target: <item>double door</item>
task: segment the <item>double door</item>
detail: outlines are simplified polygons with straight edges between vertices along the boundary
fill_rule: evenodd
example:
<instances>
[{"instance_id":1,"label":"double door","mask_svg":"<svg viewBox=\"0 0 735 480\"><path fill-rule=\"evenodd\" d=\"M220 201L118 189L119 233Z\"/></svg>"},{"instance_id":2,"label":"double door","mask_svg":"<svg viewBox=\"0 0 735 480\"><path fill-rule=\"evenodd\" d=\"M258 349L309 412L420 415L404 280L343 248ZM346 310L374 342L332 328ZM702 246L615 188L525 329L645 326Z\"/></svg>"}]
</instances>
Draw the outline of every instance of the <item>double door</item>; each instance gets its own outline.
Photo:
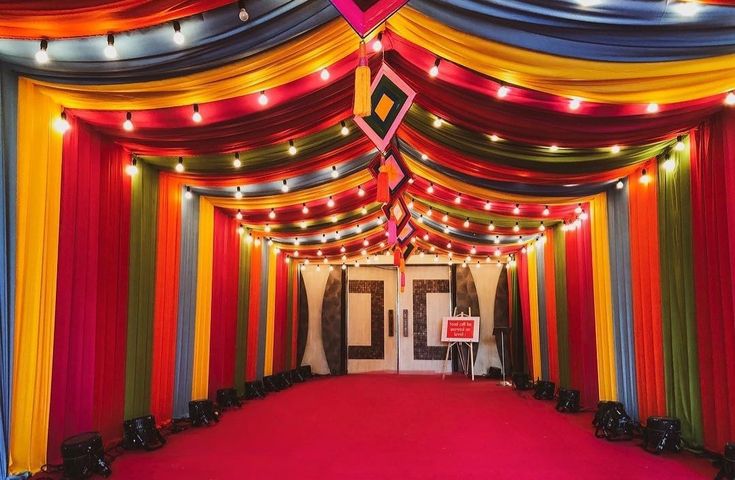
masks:
<instances>
[{"instance_id":1,"label":"double door","mask_svg":"<svg viewBox=\"0 0 735 480\"><path fill-rule=\"evenodd\" d=\"M446 348L440 341L441 319L451 313L450 270L448 266L406 266L404 287L401 293L399 271L393 266L362 266L349 268L347 276L347 345L348 373L373 372L441 372Z\"/></svg>"}]
</instances>

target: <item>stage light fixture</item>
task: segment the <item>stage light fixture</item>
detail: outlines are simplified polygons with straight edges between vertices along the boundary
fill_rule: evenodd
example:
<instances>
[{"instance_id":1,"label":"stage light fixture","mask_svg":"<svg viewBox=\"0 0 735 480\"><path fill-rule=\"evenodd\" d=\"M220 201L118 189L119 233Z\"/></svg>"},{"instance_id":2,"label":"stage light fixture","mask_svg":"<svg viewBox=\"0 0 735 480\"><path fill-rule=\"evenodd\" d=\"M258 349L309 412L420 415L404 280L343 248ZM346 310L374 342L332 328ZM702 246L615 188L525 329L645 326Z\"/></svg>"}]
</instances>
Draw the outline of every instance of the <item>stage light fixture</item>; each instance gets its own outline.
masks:
<instances>
[{"instance_id":1,"label":"stage light fixture","mask_svg":"<svg viewBox=\"0 0 735 480\"><path fill-rule=\"evenodd\" d=\"M721 463L720 470L715 478L718 480L735 480L735 443L725 443L724 451Z\"/></svg>"},{"instance_id":2,"label":"stage light fixture","mask_svg":"<svg viewBox=\"0 0 735 480\"><path fill-rule=\"evenodd\" d=\"M637 426L628 415L623 404L616 401L599 401L596 412L592 422L596 429L594 434L598 438L605 438L611 441L624 440L628 440L632 439Z\"/></svg>"},{"instance_id":3,"label":"stage light fixture","mask_svg":"<svg viewBox=\"0 0 735 480\"><path fill-rule=\"evenodd\" d=\"M674 452L680 452L683 446L681 435L681 422L679 418L674 417L652 416L647 419L645 428L643 432L643 448L652 453L659 454L665 451Z\"/></svg>"},{"instance_id":4,"label":"stage light fixture","mask_svg":"<svg viewBox=\"0 0 735 480\"><path fill-rule=\"evenodd\" d=\"M521 391L532 390L534 387L533 381L532 381L530 376L526 373L518 372L514 372L511 377L514 389Z\"/></svg>"},{"instance_id":5,"label":"stage light fixture","mask_svg":"<svg viewBox=\"0 0 735 480\"><path fill-rule=\"evenodd\" d=\"M87 478L95 474L105 477L109 477L112 472L105 456L102 438L98 432L87 432L67 438L61 443L61 454L63 461L63 475L65 479L72 480L79 480Z\"/></svg>"},{"instance_id":6,"label":"stage light fixture","mask_svg":"<svg viewBox=\"0 0 735 480\"><path fill-rule=\"evenodd\" d=\"M555 396L555 382L539 380L535 384L533 397L538 400L553 400Z\"/></svg>"},{"instance_id":7,"label":"stage light fixture","mask_svg":"<svg viewBox=\"0 0 735 480\"><path fill-rule=\"evenodd\" d=\"M240 408L242 405L242 403L235 388L225 388L217 390L216 394L217 404L221 410L225 410L229 408Z\"/></svg>"},{"instance_id":8,"label":"stage light fixture","mask_svg":"<svg viewBox=\"0 0 735 480\"><path fill-rule=\"evenodd\" d=\"M211 400L205 399L198 400L193 400L189 402L189 417L191 422L194 427L209 426L219 422L221 412L217 406Z\"/></svg>"},{"instance_id":9,"label":"stage light fixture","mask_svg":"<svg viewBox=\"0 0 735 480\"><path fill-rule=\"evenodd\" d=\"M167 442L156 426L155 416L151 415L146 416L138 417L128 420L123 423L123 439L122 444L123 448L131 450L138 449L142 449L150 451L160 448Z\"/></svg>"},{"instance_id":10,"label":"stage light fixture","mask_svg":"<svg viewBox=\"0 0 735 480\"><path fill-rule=\"evenodd\" d=\"M580 391L572 389L560 389L559 391L557 404L555 408L558 412L565 413L572 413L579 412L581 408L580 405Z\"/></svg>"}]
</instances>

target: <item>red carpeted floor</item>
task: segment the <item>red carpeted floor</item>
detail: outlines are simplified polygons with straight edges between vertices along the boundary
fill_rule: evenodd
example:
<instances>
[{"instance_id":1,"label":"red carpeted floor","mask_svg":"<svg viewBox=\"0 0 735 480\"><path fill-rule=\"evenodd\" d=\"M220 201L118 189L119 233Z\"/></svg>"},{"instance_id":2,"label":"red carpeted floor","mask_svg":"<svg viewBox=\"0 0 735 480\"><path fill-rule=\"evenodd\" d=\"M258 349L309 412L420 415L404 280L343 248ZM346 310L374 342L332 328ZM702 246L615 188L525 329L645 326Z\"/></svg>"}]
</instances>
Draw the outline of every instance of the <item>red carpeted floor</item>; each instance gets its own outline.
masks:
<instances>
[{"instance_id":1,"label":"red carpeted floor","mask_svg":"<svg viewBox=\"0 0 735 480\"><path fill-rule=\"evenodd\" d=\"M226 413L219 425L209 428L192 429L170 437L167 445L159 451L126 453L113 463L113 479L213 479L236 478L261 479L535 479L711 479L716 472L708 462L687 454L655 456L642 450L636 442L613 443L594 438L590 414L562 415L553 410L553 402L541 402L485 379L472 383L460 376L441 380L440 376L367 374L314 380L260 400L248 402L241 410Z\"/></svg>"}]
</instances>

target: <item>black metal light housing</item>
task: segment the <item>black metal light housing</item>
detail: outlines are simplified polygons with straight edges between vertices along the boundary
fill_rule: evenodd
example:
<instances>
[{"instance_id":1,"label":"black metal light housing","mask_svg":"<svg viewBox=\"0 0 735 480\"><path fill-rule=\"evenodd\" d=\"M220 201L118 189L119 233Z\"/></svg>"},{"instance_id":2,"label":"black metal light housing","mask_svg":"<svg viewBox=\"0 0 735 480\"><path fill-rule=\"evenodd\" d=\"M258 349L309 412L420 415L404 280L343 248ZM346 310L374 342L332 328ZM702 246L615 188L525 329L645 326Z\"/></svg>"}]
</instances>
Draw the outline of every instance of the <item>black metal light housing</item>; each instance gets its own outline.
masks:
<instances>
[{"instance_id":1,"label":"black metal light housing","mask_svg":"<svg viewBox=\"0 0 735 480\"><path fill-rule=\"evenodd\" d=\"M155 418L151 415L148 415L124 421L123 428L123 447L127 449L136 449L155 450L162 447L167 442L156 426Z\"/></svg>"},{"instance_id":2,"label":"black metal light housing","mask_svg":"<svg viewBox=\"0 0 735 480\"><path fill-rule=\"evenodd\" d=\"M313 375L312 370L310 365L302 365L297 368L301 375L305 380L311 379Z\"/></svg>"},{"instance_id":3,"label":"black metal light housing","mask_svg":"<svg viewBox=\"0 0 735 480\"><path fill-rule=\"evenodd\" d=\"M538 400L553 400L555 396L556 387L554 382L540 380L536 382L533 397Z\"/></svg>"},{"instance_id":4,"label":"black metal light housing","mask_svg":"<svg viewBox=\"0 0 735 480\"><path fill-rule=\"evenodd\" d=\"M659 454L665 451L674 452L678 452L682 449L681 430L681 422L679 418L673 417L649 417L646 422L646 426L643 433L643 447L648 451L655 454Z\"/></svg>"},{"instance_id":5,"label":"black metal light housing","mask_svg":"<svg viewBox=\"0 0 735 480\"><path fill-rule=\"evenodd\" d=\"M245 385L245 393L244 397L249 400L251 399L264 398L267 394L267 392L263 381L257 380L259 381L247 382Z\"/></svg>"},{"instance_id":6,"label":"black metal light housing","mask_svg":"<svg viewBox=\"0 0 735 480\"><path fill-rule=\"evenodd\" d=\"M64 478L71 480L83 479L95 474L105 477L109 477L112 473L109 464L105 458L103 442L101 435L97 432L86 432L68 438L63 441L61 445L61 453L63 461L63 473Z\"/></svg>"},{"instance_id":7,"label":"black metal light housing","mask_svg":"<svg viewBox=\"0 0 735 480\"><path fill-rule=\"evenodd\" d=\"M520 372L516 372L512 374L512 380L514 388L521 391L530 390L534 388L533 380L532 382L530 375Z\"/></svg>"},{"instance_id":8,"label":"black metal light housing","mask_svg":"<svg viewBox=\"0 0 735 480\"><path fill-rule=\"evenodd\" d=\"M242 405L242 403L235 388L226 388L217 390L216 394L217 404L221 410L225 410L229 408L240 408Z\"/></svg>"},{"instance_id":9,"label":"black metal light housing","mask_svg":"<svg viewBox=\"0 0 735 480\"><path fill-rule=\"evenodd\" d=\"M556 406L556 410L562 413L574 413L580 411L580 391L572 389L560 389L559 391L557 404Z\"/></svg>"},{"instance_id":10,"label":"black metal light housing","mask_svg":"<svg viewBox=\"0 0 735 480\"><path fill-rule=\"evenodd\" d=\"M193 400L189 402L189 416L193 426L197 427L204 426L209 426L219 422L221 414L220 410L215 406L214 402L208 399L202 399L198 400Z\"/></svg>"}]
</instances>

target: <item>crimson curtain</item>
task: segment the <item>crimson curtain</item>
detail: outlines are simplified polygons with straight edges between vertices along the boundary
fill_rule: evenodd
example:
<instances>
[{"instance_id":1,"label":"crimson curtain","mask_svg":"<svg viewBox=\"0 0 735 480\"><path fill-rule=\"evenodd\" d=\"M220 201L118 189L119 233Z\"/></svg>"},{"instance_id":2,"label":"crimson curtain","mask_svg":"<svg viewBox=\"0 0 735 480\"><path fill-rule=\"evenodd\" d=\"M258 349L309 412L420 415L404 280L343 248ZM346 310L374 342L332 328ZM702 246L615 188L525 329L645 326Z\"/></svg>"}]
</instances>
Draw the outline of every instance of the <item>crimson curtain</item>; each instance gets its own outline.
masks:
<instances>
[{"instance_id":1,"label":"crimson curtain","mask_svg":"<svg viewBox=\"0 0 735 480\"><path fill-rule=\"evenodd\" d=\"M593 408L599 399L594 308L590 228L589 221L584 221L582 226L566 234L566 253L568 336L570 367L570 382L571 388L579 389L581 394L581 402L585 407Z\"/></svg>"},{"instance_id":2,"label":"crimson curtain","mask_svg":"<svg viewBox=\"0 0 735 480\"><path fill-rule=\"evenodd\" d=\"M735 193L735 112L728 110L702 123L692 137L691 162L692 217L694 251L698 253L694 265L694 277L702 414L705 448L720 452L725 442L735 439L735 325L735 225L735 207L732 203Z\"/></svg>"},{"instance_id":3,"label":"crimson curtain","mask_svg":"<svg viewBox=\"0 0 735 480\"><path fill-rule=\"evenodd\" d=\"M240 237L237 232L238 222L223 209L215 209L214 216L213 264L209 375L209 393L212 398L218 389L234 387L235 378L235 365L238 301L238 278L240 247Z\"/></svg>"},{"instance_id":4,"label":"crimson curtain","mask_svg":"<svg viewBox=\"0 0 735 480\"><path fill-rule=\"evenodd\" d=\"M124 409L126 333L127 316L130 201L130 180L123 172L129 156L118 146L109 143L71 117L72 127L64 139L60 214L58 272L51 398L48 443L49 462L59 461L59 447L64 438L87 430L99 430L108 443L119 438Z\"/></svg>"}]
</instances>

